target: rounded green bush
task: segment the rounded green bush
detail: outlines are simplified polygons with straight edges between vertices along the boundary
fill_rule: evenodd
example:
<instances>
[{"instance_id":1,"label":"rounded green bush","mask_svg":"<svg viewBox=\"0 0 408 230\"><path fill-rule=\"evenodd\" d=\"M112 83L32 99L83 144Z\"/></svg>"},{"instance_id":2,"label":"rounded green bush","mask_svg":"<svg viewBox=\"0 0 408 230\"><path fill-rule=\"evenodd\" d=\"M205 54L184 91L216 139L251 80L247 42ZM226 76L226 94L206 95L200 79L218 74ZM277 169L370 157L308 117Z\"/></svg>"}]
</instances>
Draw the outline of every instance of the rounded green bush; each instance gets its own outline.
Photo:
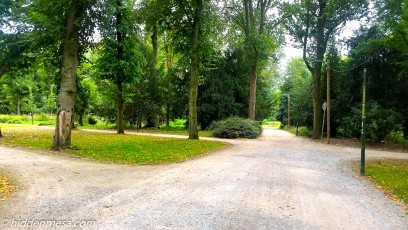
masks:
<instances>
[{"instance_id":1,"label":"rounded green bush","mask_svg":"<svg viewBox=\"0 0 408 230\"><path fill-rule=\"evenodd\" d=\"M262 134L262 127L260 123L252 120L239 118L235 117L231 117L224 120L217 121L212 123L208 129L212 131L214 137L225 138L231 139L236 138L247 138L254 139L258 137Z\"/></svg>"},{"instance_id":2,"label":"rounded green bush","mask_svg":"<svg viewBox=\"0 0 408 230\"><path fill-rule=\"evenodd\" d=\"M90 116L89 118L88 116L88 124L91 125L96 125L97 123L97 119L94 117Z\"/></svg>"}]
</instances>

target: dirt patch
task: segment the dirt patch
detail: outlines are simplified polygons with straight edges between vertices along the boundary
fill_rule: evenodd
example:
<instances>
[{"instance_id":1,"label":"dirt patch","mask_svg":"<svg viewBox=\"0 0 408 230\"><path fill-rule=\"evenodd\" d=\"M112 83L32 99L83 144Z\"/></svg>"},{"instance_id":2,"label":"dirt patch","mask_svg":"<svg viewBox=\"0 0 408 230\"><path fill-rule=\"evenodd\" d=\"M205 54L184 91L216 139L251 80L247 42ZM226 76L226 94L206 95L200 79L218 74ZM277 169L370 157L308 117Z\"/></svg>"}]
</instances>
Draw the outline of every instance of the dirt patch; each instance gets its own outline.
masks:
<instances>
[{"instance_id":1,"label":"dirt patch","mask_svg":"<svg viewBox=\"0 0 408 230\"><path fill-rule=\"evenodd\" d=\"M404 145L397 144L384 141L380 142L376 142L368 140L366 140L366 148L368 149L384 151L399 152L408 153L408 146ZM350 147L356 148L360 148L361 146L360 139L354 138L331 138L331 145ZM322 140L323 143L327 143L326 140Z\"/></svg>"}]
</instances>

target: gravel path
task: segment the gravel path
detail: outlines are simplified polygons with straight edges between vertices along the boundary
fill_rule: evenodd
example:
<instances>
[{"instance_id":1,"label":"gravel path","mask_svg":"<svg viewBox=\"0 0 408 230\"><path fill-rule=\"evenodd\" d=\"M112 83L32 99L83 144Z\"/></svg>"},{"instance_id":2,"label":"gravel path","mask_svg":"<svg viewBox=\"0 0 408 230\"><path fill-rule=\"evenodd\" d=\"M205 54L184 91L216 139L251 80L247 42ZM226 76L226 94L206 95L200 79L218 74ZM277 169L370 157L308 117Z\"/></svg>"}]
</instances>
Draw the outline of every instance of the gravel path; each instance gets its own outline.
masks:
<instances>
[{"instance_id":1,"label":"gravel path","mask_svg":"<svg viewBox=\"0 0 408 230\"><path fill-rule=\"evenodd\" d=\"M408 229L408 219L401 203L396 202L384 196L383 192L373 188L371 184L354 173L349 166L350 160L359 160L360 149L331 146L296 137L276 129L267 128L260 140L245 140L233 141L232 147L210 154L204 157L181 163L159 166L142 166L105 164L58 155L48 152L30 151L0 146L0 171L13 175L20 185L18 191L6 201L0 203L0 228L10 228L12 220L96 220L95 225L91 229L371 229ZM367 150L367 158L387 157L408 159L408 153L392 153Z\"/></svg>"}]
</instances>

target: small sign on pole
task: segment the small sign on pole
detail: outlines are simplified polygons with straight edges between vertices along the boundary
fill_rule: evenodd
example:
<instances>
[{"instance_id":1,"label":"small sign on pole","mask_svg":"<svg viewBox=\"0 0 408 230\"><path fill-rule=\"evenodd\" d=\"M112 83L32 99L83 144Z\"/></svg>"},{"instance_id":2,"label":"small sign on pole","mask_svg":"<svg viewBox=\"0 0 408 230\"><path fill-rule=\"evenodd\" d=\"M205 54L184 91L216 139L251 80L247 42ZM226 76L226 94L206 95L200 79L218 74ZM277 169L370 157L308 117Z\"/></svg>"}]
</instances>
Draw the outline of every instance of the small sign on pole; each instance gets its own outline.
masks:
<instances>
[{"instance_id":1,"label":"small sign on pole","mask_svg":"<svg viewBox=\"0 0 408 230\"><path fill-rule=\"evenodd\" d=\"M323 120L322 125L321 140L323 139L324 124L326 114L327 104L325 101L322 106L322 108L324 112Z\"/></svg>"}]
</instances>

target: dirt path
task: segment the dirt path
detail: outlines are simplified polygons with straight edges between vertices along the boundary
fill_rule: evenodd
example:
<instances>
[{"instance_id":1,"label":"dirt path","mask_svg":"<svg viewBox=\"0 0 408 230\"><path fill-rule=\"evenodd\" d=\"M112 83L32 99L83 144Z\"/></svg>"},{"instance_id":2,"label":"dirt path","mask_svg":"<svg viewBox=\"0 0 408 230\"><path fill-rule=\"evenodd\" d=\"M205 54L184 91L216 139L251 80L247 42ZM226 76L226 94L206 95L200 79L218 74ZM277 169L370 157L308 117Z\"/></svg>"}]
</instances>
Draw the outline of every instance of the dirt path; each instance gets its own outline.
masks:
<instances>
[{"instance_id":1,"label":"dirt path","mask_svg":"<svg viewBox=\"0 0 408 230\"><path fill-rule=\"evenodd\" d=\"M306 139L298 138L279 130L268 128L260 140L248 141L235 141L232 147L192 161L162 166L137 166L104 164L52 154L0 147L0 170L13 174L20 184L19 191L5 202L0 203L0 228L10 228L11 220L95 220L96 224L91 229L371 229L408 229L408 220L400 204L384 196L382 192L375 189L366 181L353 173L347 164L350 160L359 158L359 149L337 147L320 144ZM367 158L388 157L408 159L408 154L373 151L367 150Z\"/></svg>"}]
</instances>

